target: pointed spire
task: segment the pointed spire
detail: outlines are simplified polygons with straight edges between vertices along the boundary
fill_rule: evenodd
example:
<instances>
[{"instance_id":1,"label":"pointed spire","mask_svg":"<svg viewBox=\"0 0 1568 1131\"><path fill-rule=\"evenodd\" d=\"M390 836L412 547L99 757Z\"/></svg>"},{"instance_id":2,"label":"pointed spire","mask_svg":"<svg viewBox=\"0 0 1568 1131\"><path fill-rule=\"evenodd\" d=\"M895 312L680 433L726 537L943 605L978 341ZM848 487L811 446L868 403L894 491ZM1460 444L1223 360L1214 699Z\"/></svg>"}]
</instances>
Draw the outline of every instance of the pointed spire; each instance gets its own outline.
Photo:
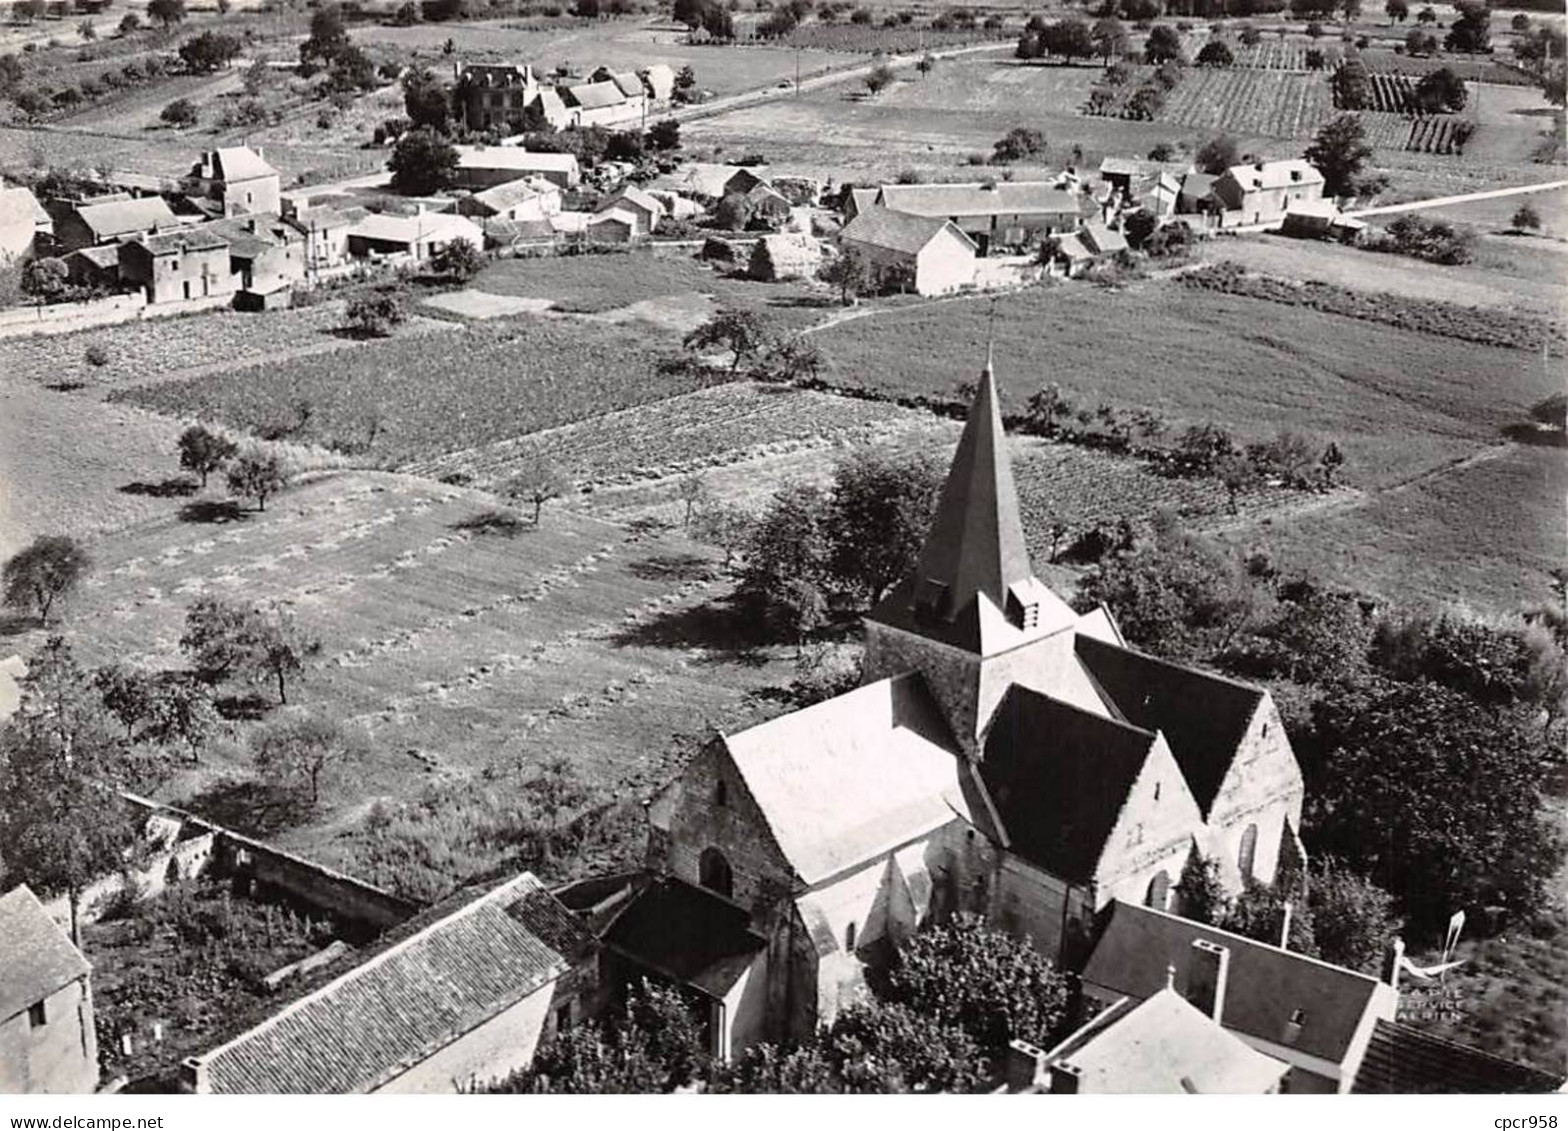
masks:
<instances>
[{"instance_id":1,"label":"pointed spire","mask_svg":"<svg viewBox=\"0 0 1568 1131\"><path fill-rule=\"evenodd\" d=\"M934 611L949 622L967 610L979 593L984 593L998 609L1006 609L1009 586L1032 577L1007 450L995 380L992 349L988 346L987 360L914 577L917 605L938 585L941 599Z\"/></svg>"}]
</instances>

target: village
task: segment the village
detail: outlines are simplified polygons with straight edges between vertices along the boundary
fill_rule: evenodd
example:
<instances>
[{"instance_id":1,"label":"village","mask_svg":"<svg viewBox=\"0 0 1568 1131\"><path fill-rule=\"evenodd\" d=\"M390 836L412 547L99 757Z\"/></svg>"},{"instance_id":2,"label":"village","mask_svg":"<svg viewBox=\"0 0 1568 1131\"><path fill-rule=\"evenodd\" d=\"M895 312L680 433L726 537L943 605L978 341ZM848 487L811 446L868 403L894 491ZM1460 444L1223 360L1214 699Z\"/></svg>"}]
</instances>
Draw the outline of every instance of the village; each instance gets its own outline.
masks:
<instances>
[{"instance_id":1,"label":"village","mask_svg":"<svg viewBox=\"0 0 1568 1131\"><path fill-rule=\"evenodd\" d=\"M1568 614L1562 268L1568 242L1560 13L1455 5L1109 3L1093 10L715 3L348 7L19 4L1 33L0 305L0 1094L558 1093L1537 1094L1568 1091ZM87 88L76 69L108 58L141 75Z\"/></svg>"}]
</instances>

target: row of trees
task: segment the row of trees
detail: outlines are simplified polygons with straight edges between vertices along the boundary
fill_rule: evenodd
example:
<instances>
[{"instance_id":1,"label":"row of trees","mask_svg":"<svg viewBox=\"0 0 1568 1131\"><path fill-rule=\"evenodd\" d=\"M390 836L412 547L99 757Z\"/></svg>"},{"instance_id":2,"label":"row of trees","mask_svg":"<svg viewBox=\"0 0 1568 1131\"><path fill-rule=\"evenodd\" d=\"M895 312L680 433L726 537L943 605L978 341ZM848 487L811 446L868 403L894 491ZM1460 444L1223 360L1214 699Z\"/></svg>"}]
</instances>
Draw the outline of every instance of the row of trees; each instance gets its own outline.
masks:
<instances>
[{"instance_id":1,"label":"row of trees","mask_svg":"<svg viewBox=\"0 0 1568 1131\"><path fill-rule=\"evenodd\" d=\"M832 1025L802 1043L780 1046L764 1043L751 1048L733 1064L718 1062L709 1055L691 1004L677 990L645 984L633 992L625 1010L606 1023L590 1022L567 1031L540 1049L531 1066L513 1075L494 1090L531 1093L655 1093L694 1088L709 1093L842 1093L969 1092L990 1090L1011 1038L1051 1048L1069 1021L1069 981L1029 944L987 927L978 917L962 914L913 936L899 948L885 982L874 994L842 1011Z\"/></svg>"}]
</instances>

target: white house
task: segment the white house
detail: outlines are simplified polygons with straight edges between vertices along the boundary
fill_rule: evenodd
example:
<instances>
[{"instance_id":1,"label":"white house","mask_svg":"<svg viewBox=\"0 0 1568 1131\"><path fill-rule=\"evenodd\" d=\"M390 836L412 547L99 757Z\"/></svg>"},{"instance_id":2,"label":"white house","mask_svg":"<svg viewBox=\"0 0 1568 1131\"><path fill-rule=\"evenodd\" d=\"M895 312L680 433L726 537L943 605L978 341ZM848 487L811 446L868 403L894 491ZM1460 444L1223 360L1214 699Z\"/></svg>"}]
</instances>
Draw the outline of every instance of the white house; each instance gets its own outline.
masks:
<instances>
[{"instance_id":1,"label":"white house","mask_svg":"<svg viewBox=\"0 0 1568 1131\"><path fill-rule=\"evenodd\" d=\"M845 226L841 234L841 246L844 251L858 253L878 272L898 272L906 275L905 285L920 296L948 293L974 283L977 246L957 225L946 219L917 216L875 207L861 212Z\"/></svg>"}]
</instances>

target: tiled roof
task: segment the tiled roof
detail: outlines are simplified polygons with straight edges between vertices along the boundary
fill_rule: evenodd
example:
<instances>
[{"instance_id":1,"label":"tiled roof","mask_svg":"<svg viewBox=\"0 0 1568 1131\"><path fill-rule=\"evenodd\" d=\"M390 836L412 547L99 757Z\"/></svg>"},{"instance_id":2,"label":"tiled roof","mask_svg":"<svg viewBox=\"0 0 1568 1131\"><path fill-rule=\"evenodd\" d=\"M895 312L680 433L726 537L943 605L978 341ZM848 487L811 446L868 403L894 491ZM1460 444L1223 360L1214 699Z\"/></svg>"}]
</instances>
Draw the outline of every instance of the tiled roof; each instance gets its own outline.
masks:
<instances>
[{"instance_id":1,"label":"tiled roof","mask_svg":"<svg viewBox=\"0 0 1568 1131\"><path fill-rule=\"evenodd\" d=\"M1218 178L1214 175L1194 172L1185 175L1181 181L1180 191L1183 195L1200 199L1209 195L1212 191L1215 182Z\"/></svg>"},{"instance_id":2,"label":"tiled roof","mask_svg":"<svg viewBox=\"0 0 1568 1131\"><path fill-rule=\"evenodd\" d=\"M1054 875L1080 884L1093 880L1100 857L1155 742L1155 735L1017 685L1011 688L992 717L980 771L1016 852Z\"/></svg>"},{"instance_id":3,"label":"tiled roof","mask_svg":"<svg viewBox=\"0 0 1568 1131\"><path fill-rule=\"evenodd\" d=\"M178 231L134 237L131 242L139 243L154 255L174 255L196 252L216 250L229 247L229 241L215 232L196 229Z\"/></svg>"},{"instance_id":4,"label":"tiled roof","mask_svg":"<svg viewBox=\"0 0 1568 1131\"><path fill-rule=\"evenodd\" d=\"M1128 244L1121 232L1111 229L1101 221L1092 221L1084 225L1083 234L1088 244L1101 254L1113 254L1128 249Z\"/></svg>"},{"instance_id":5,"label":"tiled roof","mask_svg":"<svg viewBox=\"0 0 1568 1131\"><path fill-rule=\"evenodd\" d=\"M67 936L47 913L32 891L23 884L0 897L0 954L5 958L0 964L0 1022L8 1019L90 972L89 965Z\"/></svg>"},{"instance_id":6,"label":"tiled roof","mask_svg":"<svg viewBox=\"0 0 1568 1131\"><path fill-rule=\"evenodd\" d=\"M1049 1053L1051 1061L1063 1061L1079 1070L1079 1092L1086 1094L1264 1094L1278 1087L1290 1065L1258 1052L1219 1025L1172 989L1163 989L1144 1002L1119 1004Z\"/></svg>"},{"instance_id":7,"label":"tiled roof","mask_svg":"<svg viewBox=\"0 0 1568 1131\"><path fill-rule=\"evenodd\" d=\"M618 105L625 101L625 96L614 82L606 81L578 85L567 88L569 96L578 107L591 110Z\"/></svg>"},{"instance_id":8,"label":"tiled roof","mask_svg":"<svg viewBox=\"0 0 1568 1131\"><path fill-rule=\"evenodd\" d=\"M676 879L659 879L637 894L613 920L602 937L607 945L663 975L695 986L721 996L768 941L751 929L749 913L714 894Z\"/></svg>"},{"instance_id":9,"label":"tiled roof","mask_svg":"<svg viewBox=\"0 0 1568 1131\"><path fill-rule=\"evenodd\" d=\"M641 80L635 72L611 73L610 80L627 98L644 97L645 91Z\"/></svg>"},{"instance_id":10,"label":"tiled roof","mask_svg":"<svg viewBox=\"0 0 1568 1131\"><path fill-rule=\"evenodd\" d=\"M844 868L857 865L959 817L986 828L984 812L969 765L959 752L936 704L919 675L907 674L876 682L722 739L731 758L786 860L806 883L815 883Z\"/></svg>"},{"instance_id":11,"label":"tiled roof","mask_svg":"<svg viewBox=\"0 0 1568 1131\"><path fill-rule=\"evenodd\" d=\"M1102 176L1110 175L1133 176L1141 175L1144 170L1144 164L1137 160L1108 156L1102 160L1099 171Z\"/></svg>"},{"instance_id":12,"label":"tiled roof","mask_svg":"<svg viewBox=\"0 0 1568 1131\"><path fill-rule=\"evenodd\" d=\"M83 206L77 209L78 214L99 240L173 225L178 221L162 197L145 197Z\"/></svg>"},{"instance_id":13,"label":"tiled roof","mask_svg":"<svg viewBox=\"0 0 1568 1131\"><path fill-rule=\"evenodd\" d=\"M51 223L51 218L28 188L22 186L10 187L0 186L0 225L35 225Z\"/></svg>"},{"instance_id":14,"label":"tiled roof","mask_svg":"<svg viewBox=\"0 0 1568 1131\"><path fill-rule=\"evenodd\" d=\"M1013 182L999 181L989 188L979 183L886 185L881 188L881 202L884 207L909 214L930 217L961 217L1006 214L1051 214L1077 217L1082 212L1079 195L1058 188L1050 182Z\"/></svg>"},{"instance_id":15,"label":"tiled roof","mask_svg":"<svg viewBox=\"0 0 1568 1131\"><path fill-rule=\"evenodd\" d=\"M1510 1061L1480 1050L1433 1036L1401 1023L1382 1019L1378 1020L1351 1089L1352 1093L1401 1094L1516 1094L1557 1092L1563 1085L1564 1077Z\"/></svg>"},{"instance_id":16,"label":"tiled roof","mask_svg":"<svg viewBox=\"0 0 1568 1131\"><path fill-rule=\"evenodd\" d=\"M1397 996L1392 988L1376 979L1299 954L1162 912L1116 900L1103 911L1098 938L1082 976L1085 983L1122 995L1148 999L1167 985L1167 967L1176 967L1175 988L1185 994L1192 965L1192 943L1199 938L1229 949L1229 970L1221 1023L1228 1029L1340 1064L1350 1051L1367 1011L1375 1009L1391 1016Z\"/></svg>"},{"instance_id":17,"label":"tiled roof","mask_svg":"<svg viewBox=\"0 0 1568 1131\"><path fill-rule=\"evenodd\" d=\"M579 166L574 154L534 151L512 146L457 146L460 169L490 169L513 170L523 174L531 172L576 172Z\"/></svg>"},{"instance_id":18,"label":"tiled roof","mask_svg":"<svg viewBox=\"0 0 1568 1131\"><path fill-rule=\"evenodd\" d=\"M79 249L71 254L78 256L90 262L100 269L106 269L118 266L120 255L120 244L109 244Z\"/></svg>"},{"instance_id":19,"label":"tiled roof","mask_svg":"<svg viewBox=\"0 0 1568 1131\"><path fill-rule=\"evenodd\" d=\"M547 191L552 192L557 191L554 185L547 182L542 183L535 178L525 177L486 189L474 194L475 199L497 211L505 209L542 195Z\"/></svg>"},{"instance_id":20,"label":"tiled roof","mask_svg":"<svg viewBox=\"0 0 1568 1131\"><path fill-rule=\"evenodd\" d=\"M870 246L912 255L917 254L946 228L961 236L961 232L944 219L923 217L874 207L857 214L842 230L841 238Z\"/></svg>"},{"instance_id":21,"label":"tiled roof","mask_svg":"<svg viewBox=\"0 0 1568 1131\"><path fill-rule=\"evenodd\" d=\"M1093 258L1094 254L1078 233L1068 233L1058 238L1056 244L1057 253L1071 260L1084 260Z\"/></svg>"},{"instance_id":22,"label":"tiled roof","mask_svg":"<svg viewBox=\"0 0 1568 1131\"><path fill-rule=\"evenodd\" d=\"M1303 159L1284 160L1232 166L1222 176L1232 179L1246 191L1261 191L1287 187L1293 185L1324 184L1324 179L1318 169Z\"/></svg>"},{"instance_id":23,"label":"tiled roof","mask_svg":"<svg viewBox=\"0 0 1568 1131\"><path fill-rule=\"evenodd\" d=\"M1128 722L1137 727L1163 733L1205 818L1208 814L1236 754L1237 745L1264 697L1261 690L1220 676L1163 661L1131 649L1122 648L1082 636L1076 642L1079 657L1111 705Z\"/></svg>"},{"instance_id":24,"label":"tiled roof","mask_svg":"<svg viewBox=\"0 0 1568 1131\"><path fill-rule=\"evenodd\" d=\"M349 1093L374 1089L566 972L592 945L587 933L531 873L524 873L372 958L204 1057L209 1090L218 1093Z\"/></svg>"}]
</instances>

